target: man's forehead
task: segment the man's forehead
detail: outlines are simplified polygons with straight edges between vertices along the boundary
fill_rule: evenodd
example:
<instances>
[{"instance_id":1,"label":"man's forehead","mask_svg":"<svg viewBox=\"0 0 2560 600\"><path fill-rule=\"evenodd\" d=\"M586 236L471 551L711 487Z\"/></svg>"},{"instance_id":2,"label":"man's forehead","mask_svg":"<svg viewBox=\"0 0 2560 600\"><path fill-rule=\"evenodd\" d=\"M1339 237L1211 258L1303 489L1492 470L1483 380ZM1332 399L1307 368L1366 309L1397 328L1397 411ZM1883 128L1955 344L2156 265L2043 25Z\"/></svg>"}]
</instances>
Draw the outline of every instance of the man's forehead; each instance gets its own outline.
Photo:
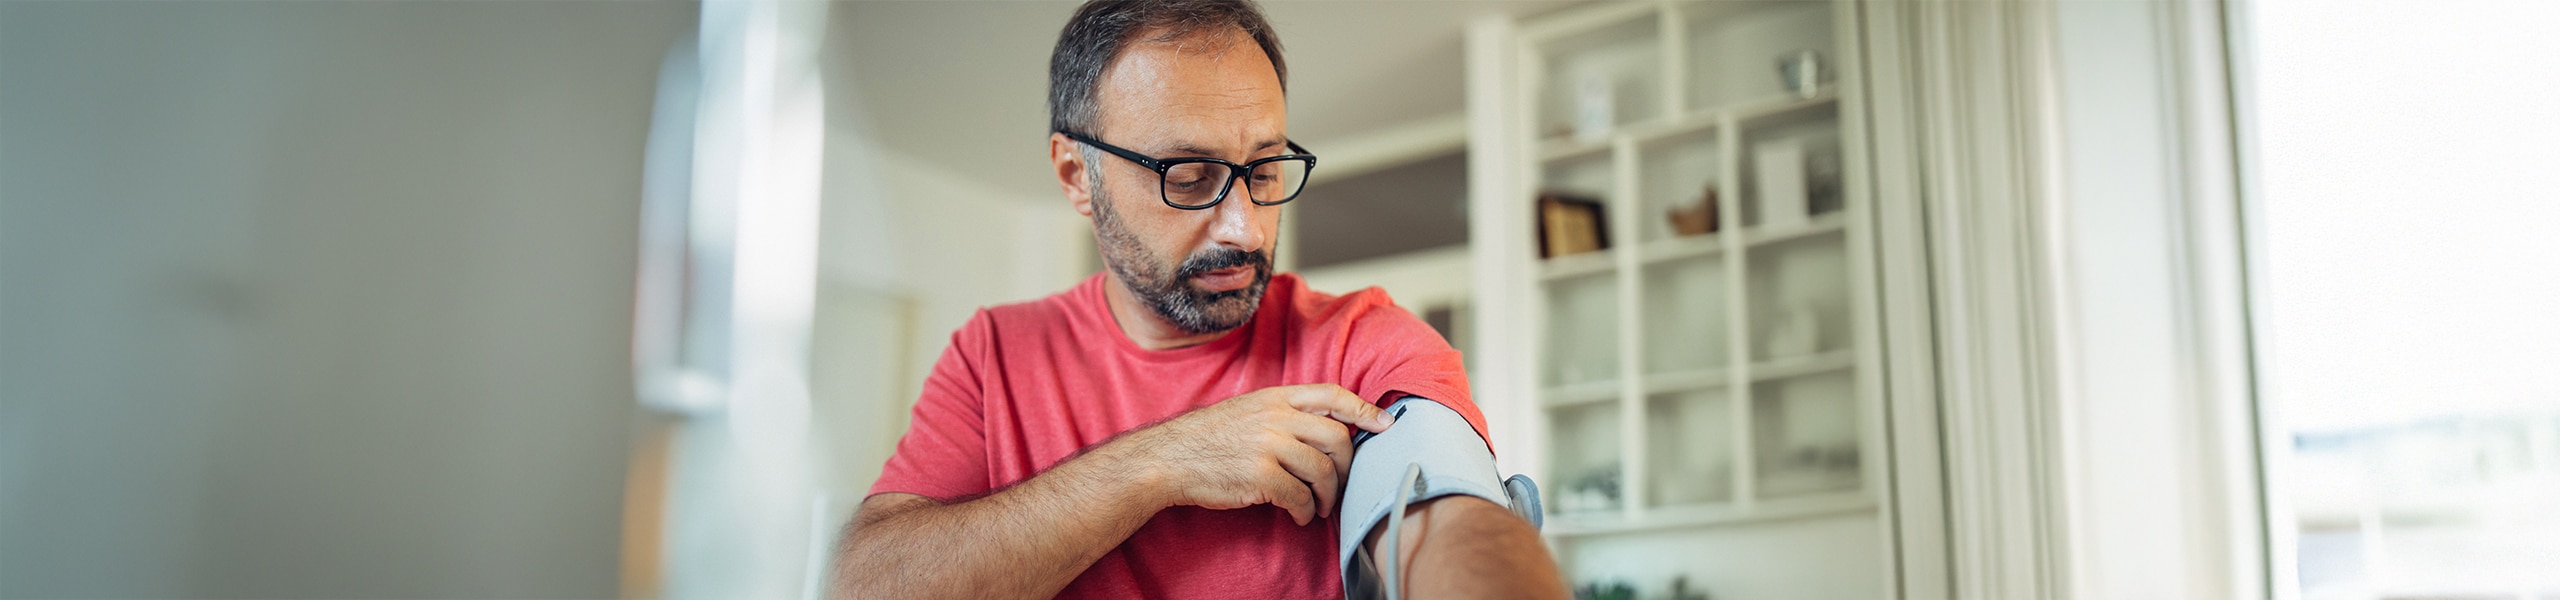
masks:
<instances>
[{"instance_id":1,"label":"man's forehead","mask_svg":"<svg viewBox=\"0 0 2560 600\"><path fill-rule=\"evenodd\" d=\"M1128 50L1135 50L1141 47L1153 47L1172 50L1182 54L1209 59L1223 58L1226 53L1242 48L1250 48L1259 53L1260 47L1245 30L1234 27L1178 30L1170 27L1155 27L1141 32L1131 37L1132 42Z\"/></svg>"},{"instance_id":2,"label":"man's forehead","mask_svg":"<svg viewBox=\"0 0 2560 600\"><path fill-rule=\"evenodd\" d=\"M1105 97L1112 91L1159 93L1170 91L1223 93L1242 97L1268 93L1277 101L1281 88L1276 70L1267 54L1243 30L1230 28L1221 32L1201 31L1170 39L1142 35L1115 58L1102 74L1101 87Z\"/></svg>"},{"instance_id":3,"label":"man's forehead","mask_svg":"<svg viewBox=\"0 0 2560 600\"><path fill-rule=\"evenodd\" d=\"M1233 145L1240 134L1251 151L1284 144L1285 98L1270 59L1245 31L1232 28L1215 32L1204 31L1168 37L1162 30L1143 34L1107 68L1097 94L1103 124L1117 136L1152 138L1148 140L1128 139L1132 143L1155 143L1159 150L1181 150L1212 155L1210 145Z\"/></svg>"}]
</instances>

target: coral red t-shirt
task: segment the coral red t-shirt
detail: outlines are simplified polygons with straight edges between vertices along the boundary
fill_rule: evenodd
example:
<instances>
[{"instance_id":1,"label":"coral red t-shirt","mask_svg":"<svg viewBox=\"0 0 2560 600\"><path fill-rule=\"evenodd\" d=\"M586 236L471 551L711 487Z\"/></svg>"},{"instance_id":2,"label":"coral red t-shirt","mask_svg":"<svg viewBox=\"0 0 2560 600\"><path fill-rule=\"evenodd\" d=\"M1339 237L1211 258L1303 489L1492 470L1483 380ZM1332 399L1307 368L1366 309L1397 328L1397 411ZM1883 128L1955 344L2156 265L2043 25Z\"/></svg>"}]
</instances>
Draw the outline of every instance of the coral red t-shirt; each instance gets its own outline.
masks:
<instances>
[{"instance_id":1,"label":"coral red t-shirt","mask_svg":"<svg viewBox=\"0 0 2560 600\"><path fill-rule=\"evenodd\" d=\"M909 428L870 493L910 492L946 502L965 500L1023 480L1116 434L1268 386L1334 382L1381 407L1408 394L1430 398L1456 410L1484 436L1485 420L1470 398L1460 356L1433 330L1374 287L1339 297L1308 290L1295 275L1275 275L1253 319L1232 333L1196 347L1143 351L1124 335L1106 306L1103 275L1096 275L1068 291L1036 301L983 309L956 333L924 386ZM1121 545L1104 555L1061 592L1061 598L1336 598L1342 593L1336 561L1338 525L1328 517L1300 527L1284 510L1266 504L1228 511L1182 506L1160 511Z\"/></svg>"}]
</instances>

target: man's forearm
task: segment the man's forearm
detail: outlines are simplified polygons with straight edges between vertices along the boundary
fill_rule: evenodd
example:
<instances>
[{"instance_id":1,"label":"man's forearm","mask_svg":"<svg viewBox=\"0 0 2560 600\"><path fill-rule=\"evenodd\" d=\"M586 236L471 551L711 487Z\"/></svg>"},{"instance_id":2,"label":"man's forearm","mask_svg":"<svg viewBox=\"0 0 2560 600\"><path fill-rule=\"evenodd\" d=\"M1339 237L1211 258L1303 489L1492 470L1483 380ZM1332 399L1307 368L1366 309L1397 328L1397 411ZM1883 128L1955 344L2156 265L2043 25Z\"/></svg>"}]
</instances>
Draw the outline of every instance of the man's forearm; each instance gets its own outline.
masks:
<instances>
[{"instance_id":1,"label":"man's forearm","mask_svg":"<svg viewBox=\"0 0 2560 600\"><path fill-rule=\"evenodd\" d=\"M945 505L913 494L884 494L866 501L863 512L871 513L876 502L883 511L850 524L839 548L833 597L839 598L1044 598L1056 594L1111 548L1121 544L1162 507L1151 498L1132 498L1132 491L1150 487L1132 484L1146 477L1107 460L1073 459L1019 484L978 499Z\"/></svg>"}]
</instances>

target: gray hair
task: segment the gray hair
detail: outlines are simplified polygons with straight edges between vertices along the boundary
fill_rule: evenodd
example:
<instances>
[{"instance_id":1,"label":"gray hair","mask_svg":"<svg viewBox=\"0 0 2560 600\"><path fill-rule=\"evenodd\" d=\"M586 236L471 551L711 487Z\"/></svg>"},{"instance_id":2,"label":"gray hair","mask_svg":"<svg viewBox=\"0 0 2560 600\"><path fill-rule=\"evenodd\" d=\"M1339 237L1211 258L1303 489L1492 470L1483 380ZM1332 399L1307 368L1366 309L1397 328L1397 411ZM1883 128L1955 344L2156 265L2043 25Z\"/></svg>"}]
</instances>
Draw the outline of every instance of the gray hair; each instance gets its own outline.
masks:
<instances>
[{"instance_id":1,"label":"gray hair","mask_svg":"<svg viewBox=\"0 0 2560 600\"><path fill-rule=\"evenodd\" d=\"M1052 129L1099 137L1098 86L1104 72L1142 32L1163 31L1146 42L1177 41L1192 35L1233 28L1248 34L1269 58L1285 92L1287 71L1279 39L1253 0L1092 0L1080 7L1061 32L1051 58L1048 106Z\"/></svg>"}]
</instances>

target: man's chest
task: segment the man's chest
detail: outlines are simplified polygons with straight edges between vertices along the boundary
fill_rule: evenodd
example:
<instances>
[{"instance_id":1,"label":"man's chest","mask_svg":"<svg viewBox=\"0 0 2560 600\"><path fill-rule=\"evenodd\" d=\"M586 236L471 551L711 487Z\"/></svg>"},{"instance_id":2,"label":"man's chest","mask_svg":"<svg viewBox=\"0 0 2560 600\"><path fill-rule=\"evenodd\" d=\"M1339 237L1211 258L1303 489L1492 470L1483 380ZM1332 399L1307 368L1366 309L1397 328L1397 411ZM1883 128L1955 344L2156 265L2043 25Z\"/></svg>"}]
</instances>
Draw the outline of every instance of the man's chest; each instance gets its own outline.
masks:
<instances>
[{"instance_id":1,"label":"man's chest","mask_svg":"<svg viewBox=\"0 0 2560 600\"><path fill-rule=\"evenodd\" d=\"M1087 358L1034 365L1007 365L982 381L985 437L992 484L1001 486L1030 476L1086 448L1120 434L1262 388L1328 381L1323 370L1278 356L1241 352L1214 360L1151 362Z\"/></svg>"}]
</instances>

